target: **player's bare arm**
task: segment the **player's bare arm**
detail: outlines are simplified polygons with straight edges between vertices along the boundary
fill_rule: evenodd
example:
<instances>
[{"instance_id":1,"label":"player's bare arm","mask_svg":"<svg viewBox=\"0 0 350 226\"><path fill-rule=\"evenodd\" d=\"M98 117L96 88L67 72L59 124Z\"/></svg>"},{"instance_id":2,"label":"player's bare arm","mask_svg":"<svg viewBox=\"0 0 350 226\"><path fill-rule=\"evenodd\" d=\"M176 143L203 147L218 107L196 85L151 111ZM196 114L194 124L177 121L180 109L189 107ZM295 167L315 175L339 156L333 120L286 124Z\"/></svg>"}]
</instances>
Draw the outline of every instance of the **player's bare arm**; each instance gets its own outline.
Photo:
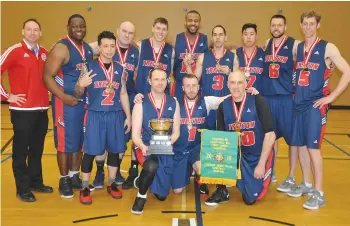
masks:
<instances>
[{"instance_id":1,"label":"player's bare arm","mask_svg":"<svg viewBox=\"0 0 350 226\"><path fill-rule=\"evenodd\" d=\"M176 107L173 119L173 127L171 137L170 136L171 142L172 144L176 142L180 135L180 109L178 101L175 98L176 103Z\"/></svg>"},{"instance_id":2,"label":"player's bare arm","mask_svg":"<svg viewBox=\"0 0 350 226\"><path fill-rule=\"evenodd\" d=\"M260 179L264 178L265 170L266 163L269 155L272 150L272 148L271 148L274 144L276 137L275 133L273 131L271 132L265 133L264 139L263 141L262 152L259 161L258 165L257 165L255 170L254 173L255 178Z\"/></svg>"},{"instance_id":3,"label":"player's bare arm","mask_svg":"<svg viewBox=\"0 0 350 226\"><path fill-rule=\"evenodd\" d=\"M75 106L78 102L78 99L70 95L64 93L64 91L60 89L58 85L56 84L55 77L59 71L62 65L67 63L69 60L69 51L67 47L63 44L59 43L57 43L50 52L48 56L48 58L45 63L43 75L43 82L44 84L52 94L56 96L64 102L64 104L71 106Z\"/></svg>"},{"instance_id":4,"label":"player's bare arm","mask_svg":"<svg viewBox=\"0 0 350 226\"><path fill-rule=\"evenodd\" d=\"M234 53L234 60L233 67L233 71L236 70L240 69L239 68L239 60L236 53L236 50L231 51Z\"/></svg>"},{"instance_id":5,"label":"player's bare arm","mask_svg":"<svg viewBox=\"0 0 350 226\"><path fill-rule=\"evenodd\" d=\"M198 79L200 82L202 71L203 65L204 53L200 54L197 60L196 64L196 68L194 72L193 72L191 67L191 63L193 59L190 59L189 55L186 55L184 62L186 66L187 72L189 74L194 74Z\"/></svg>"},{"instance_id":6,"label":"player's bare arm","mask_svg":"<svg viewBox=\"0 0 350 226\"><path fill-rule=\"evenodd\" d=\"M128 127L125 133L127 133L130 131L131 127L131 117L130 106L129 99L126 87L126 76L124 79L124 76L121 80L122 86L120 94L120 98L122 107L124 112L125 112L126 116L125 123L124 122L124 127Z\"/></svg>"},{"instance_id":7,"label":"player's bare arm","mask_svg":"<svg viewBox=\"0 0 350 226\"><path fill-rule=\"evenodd\" d=\"M95 74L91 75L92 71L91 69L89 72L85 73L85 74L80 76L74 88L74 92L76 97L79 97L83 95L85 91L86 87L87 87L92 83L92 79L97 75Z\"/></svg>"},{"instance_id":8,"label":"player's bare arm","mask_svg":"<svg viewBox=\"0 0 350 226\"><path fill-rule=\"evenodd\" d=\"M325 61L328 67L329 67L331 63L334 63L335 65L339 70L342 74L341 78L336 87L330 94L329 96L320 99L315 102L314 105L315 108L319 107L321 108L325 105L330 103L336 99L345 89L348 85L350 81L350 66L342 56L339 51L337 47L333 44L332 43L328 43L326 47L325 57Z\"/></svg>"},{"instance_id":9,"label":"player's bare arm","mask_svg":"<svg viewBox=\"0 0 350 226\"><path fill-rule=\"evenodd\" d=\"M142 103L138 103L134 105L134 106L132 114L132 139L135 145L141 149L142 150L147 149L147 148L144 144L141 138L141 133L143 117L143 112Z\"/></svg>"},{"instance_id":10,"label":"player's bare arm","mask_svg":"<svg viewBox=\"0 0 350 226\"><path fill-rule=\"evenodd\" d=\"M297 48L298 46L301 42L302 41L296 40L295 39L293 46L293 59L296 60L297 56Z\"/></svg>"}]
</instances>

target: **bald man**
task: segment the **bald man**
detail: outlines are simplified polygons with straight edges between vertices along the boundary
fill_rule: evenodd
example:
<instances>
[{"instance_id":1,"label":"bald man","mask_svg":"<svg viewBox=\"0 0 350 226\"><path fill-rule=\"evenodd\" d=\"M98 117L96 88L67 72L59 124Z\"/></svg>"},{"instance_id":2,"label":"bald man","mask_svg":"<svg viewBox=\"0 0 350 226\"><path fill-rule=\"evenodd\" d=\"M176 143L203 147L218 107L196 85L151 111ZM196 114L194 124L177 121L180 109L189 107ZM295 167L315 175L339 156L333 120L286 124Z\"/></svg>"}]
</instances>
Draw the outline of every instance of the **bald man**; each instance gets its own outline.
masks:
<instances>
[{"instance_id":1,"label":"bald man","mask_svg":"<svg viewBox=\"0 0 350 226\"><path fill-rule=\"evenodd\" d=\"M137 47L132 44L135 32L135 27L130 21L126 21L121 23L117 31L116 52L113 58L113 61L118 63L123 66L123 75L126 80L126 87L130 102L130 106L131 112L134 106L133 102L136 92L134 84L134 75L137 70L139 58L139 51ZM123 177L120 172L120 167L118 167L118 171L116 177L116 182L118 185L123 184L122 189L128 189L133 187L133 183L134 179L138 176L138 165L135 157L132 151L131 166L129 170L129 175L126 181ZM96 160L97 170L95 178L93 184L97 189L102 189L104 186L104 178L105 180L104 171L105 154L100 156L96 156ZM89 44L92 46L94 54L97 55L99 54L96 42ZM131 132L126 134L125 140L126 144L131 138ZM120 153L120 164L124 154L125 153Z\"/></svg>"},{"instance_id":2,"label":"bald man","mask_svg":"<svg viewBox=\"0 0 350 226\"><path fill-rule=\"evenodd\" d=\"M247 82L244 73L238 69L229 74L227 85L232 97L224 100L219 106L217 113L217 130L224 131L234 131L242 133L241 146L241 156L237 156L240 161L240 166L242 177L237 183L237 187L242 193L243 200L247 205L251 205L265 196L267 192L271 179L271 173L273 169L274 161L274 153L272 149L276 137L274 132L272 115L269 106L263 97L259 95L253 96L246 93ZM225 185L217 185L216 191L206 200L205 204L209 206L215 206L221 203L228 202L229 198L229 194Z\"/></svg>"}]
</instances>

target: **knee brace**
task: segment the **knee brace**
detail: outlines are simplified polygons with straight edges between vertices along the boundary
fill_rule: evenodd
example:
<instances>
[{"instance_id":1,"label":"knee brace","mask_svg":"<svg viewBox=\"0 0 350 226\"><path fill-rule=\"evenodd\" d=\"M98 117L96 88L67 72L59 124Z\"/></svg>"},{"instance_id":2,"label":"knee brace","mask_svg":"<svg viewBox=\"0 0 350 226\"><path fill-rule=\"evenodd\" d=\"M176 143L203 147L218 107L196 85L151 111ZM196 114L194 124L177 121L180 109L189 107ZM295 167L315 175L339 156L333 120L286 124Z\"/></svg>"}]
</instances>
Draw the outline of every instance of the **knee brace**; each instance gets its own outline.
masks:
<instances>
[{"instance_id":1,"label":"knee brace","mask_svg":"<svg viewBox=\"0 0 350 226\"><path fill-rule=\"evenodd\" d=\"M118 153L108 153L107 165L110 166L115 167L119 167L120 164L119 155Z\"/></svg>"},{"instance_id":2,"label":"knee brace","mask_svg":"<svg viewBox=\"0 0 350 226\"><path fill-rule=\"evenodd\" d=\"M95 155L91 155L84 153L84 154L81 166L81 171L84 173L91 173L93 165L93 161L95 157Z\"/></svg>"}]
</instances>

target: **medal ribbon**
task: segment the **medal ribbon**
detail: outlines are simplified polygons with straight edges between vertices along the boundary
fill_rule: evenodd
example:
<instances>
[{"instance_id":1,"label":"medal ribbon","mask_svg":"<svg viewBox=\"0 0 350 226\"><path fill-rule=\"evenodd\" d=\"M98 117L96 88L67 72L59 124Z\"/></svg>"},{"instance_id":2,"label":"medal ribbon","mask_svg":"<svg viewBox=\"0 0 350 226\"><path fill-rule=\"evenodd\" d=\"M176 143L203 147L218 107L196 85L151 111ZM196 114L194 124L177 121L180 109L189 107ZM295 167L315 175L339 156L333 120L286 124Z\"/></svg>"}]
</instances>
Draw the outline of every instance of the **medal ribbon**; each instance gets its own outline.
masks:
<instances>
[{"instance_id":1,"label":"medal ribbon","mask_svg":"<svg viewBox=\"0 0 350 226\"><path fill-rule=\"evenodd\" d=\"M118 44L119 43L116 43L116 47L118 54L120 62L124 69L126 65L126 58L127 58L130 47L131 46L129 46L124 54L124 57L120 50L120 48Z\"/></svg>"},{"instance_id":2,"label":"medal ribbon","mask_svg":"<svg viewBox=\"0 0 350 226\"><path fill-rule=\"evenodd\" d=\"M304 62L303 62L305 66L306 69L307 67L307 65L311 56L311 54L316 45L316 44L321 40L317 37L313 43L312 44L310 48L308 53L307 54L305 58L305 54L304 55ZM305 46L306 46L304 42L304 53L305 53L306 53L306 49Z\"/></svg>"},{"instance_id":3,"label":"medal ribbon","mask_svg":"<svg viewBox=\"0 0 350 226\"><path fill-rule=\"evenodd\" d=\"M72 41L68 35L67 34L67 38L71 43L77 50L81 56L83 61L84 61L86 60L85 55L85 51L83 43L82 46L82 51L78 48L76 44Z\"/></svg>"},{"instance_id":4,"label":"medal ribbon","mask_svg":"<svg viewBox=\"0 0 350 226\"><path fill-rule=\"evenodd\" d=\"M114 65L112 61L110 68L109 66L108 72L106 69L100 57L99 56L98 62L104 73L106 77L108 83L112 83L114 79Z\"/></svg>"},{"instance_id":5,"label":"medal ribbon","mask_svg":"<svg viewBox=\"0 0 350 226\"><path fill-rule=\"evenodd\" d=\"M195 41L193 45L193 48L191 48L190 42L186 34L186 32L184 33L188 49L188 53L193 54L196 48L199 38L199 32L197 35Z\"/></svg>"},{"instance_id":6,"label":"medal ribbon","mask_svg":"<svg viewBox=\"0 0 350 226\"><path fill-rule=\"evenodd\" d=\"M153 57L155 62L155 66L156 65L159 63L161 54L162 54L165 44L165 43L164 41L159 49L158 55L157 53L156 53L154 48L153 45L153 41L151 38L150 41L153 53Z\"/></svg>"},{"instance_id":7,"label":"medal ribbon","mask_svg":"<svg viewBox=\"0 0 350 226\"><path fill-rule=\"evenodd\" d=\"M244 48L243 48L245 63L245 67L248 68L249 68L251 64L253 59L254 59L255 56L257 51L257 47L255 45L255 47L249 59L248 57Z\"/></svg>"},{"instance_id":8,"label":"medal ribbon","mask_svg":"<svg viewBox=\"0 0 350 226\"><path fill-rule=\"evenodd\" d=\"M276 60L278 53L282 47L285 42L286 42L287 38L288 37L284 37L280 43L277 48L277 50L275 50L275 42L273 39L272 48L272 55L273 61L277 61Z\"/></svg>"},{"instance_id":9,"label":"medal ribbon","mask_svg":"<svg viewBox=\"0 0 350 226\"><path fill-rule=\"evenodd\" d=\"M192 117L194 110L196 106L197 99L198 97L195 98L194 103L191 109L189 108L188 101L186 97L184 97L185 106L186 112L189 122L188 124L192 124Z\"/></svg>"},{"instance_id":10,"label":"medal ribbon","mask_svg":"<svg viewBox=\"0 0 350 226\"><path fill-rule=\"evenodd\" d=\"M225 54L227 50L228 49L224 49L222 56L218 59L216 56L216 53L214 49L212 49L212 52L217 63L218 65L221 59L222 59Z\"/></svg>"},{"instance_id":11,"label":"medal ribbon","mask_svg":"<svg viewBox=\"0 0 350 226\"><path fill-rule=\"evenodd\" d=\"M161 119L161 117L164 111L164 109L166 102L166 95L164 95L164 96L161 103L160 111L159 112L156 106L156 103L151 93L148 93L148 96L158 116L158 119Z\"/></svg>"},{"instance_id":12,"label":"medal ribbon","mask_svg":"<svg viewBox=\"0 0 350 226\"><path fill-rule=\"evenodd\" d=\"M245 106L246 100L246 93L245 93L242 101L240 107L240 109L238 110L233 98L232 99L232 103L235 116L236 120L236 124L237 122L241 122L242 113Z\"/></svg>"}]
</instances>

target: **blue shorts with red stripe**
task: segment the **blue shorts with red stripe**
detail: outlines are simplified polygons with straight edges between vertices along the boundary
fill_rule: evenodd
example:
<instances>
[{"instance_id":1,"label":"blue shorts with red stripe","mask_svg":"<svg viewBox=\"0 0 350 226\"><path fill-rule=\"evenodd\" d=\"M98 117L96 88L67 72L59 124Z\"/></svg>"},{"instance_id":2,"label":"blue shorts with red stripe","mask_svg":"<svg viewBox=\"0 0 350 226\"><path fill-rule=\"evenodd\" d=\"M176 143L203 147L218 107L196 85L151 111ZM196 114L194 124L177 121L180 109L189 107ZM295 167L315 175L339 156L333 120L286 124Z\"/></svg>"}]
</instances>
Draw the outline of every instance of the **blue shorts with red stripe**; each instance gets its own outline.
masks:
<instances>
[{"instance_id":1,"label":"blue shorts with red stripe","mask_svg":"<svg viewBox=\"0 0 350 226\"><path fill-rule=\"evenodd\" d=\"M52 99L52 109L54 128L54 140L57 151L62 152L66 152L71 153L80 151L83 143L84 138L83 127L84 114L85 114L84 102L81 102L77 105L73 107L66 105L57 97L53 96Z\"/></svg>"},{"instance_id":2,"label":"blue shorts with red stripe","mask_svg":"<svg viewBox=\"0 0 350 226\"><path fill-rule=\"evenodd\" d=\"M270 184L274 165L274 157L275 153L272 149L266 162L265 169L264 179L258 179L254 178L254 171L260 159L260 155L255 155L247 153L242 153L241 163L240 167L241 169L242 179L237 181L237 187L241 192L244 198L247 202L252 203L263 198L267 194L268 188Z\"/></svg>"},{"instance_id":3,"label":"blue shorts with red stripe","mask_svg":"<svg viewBox=\"0 0 350 226\"><path fill-rule=\"evenodd\" d=\"M153 159L155 156L158 160L159 167L158 168L156 174L152 183L150 187L151 192L164 197L168 196L171 186L171 179L173 172L173 156L165 155L152 155ZM152 157L150 156L144 156L140 148L134 148L135 155L140 165L142 166L145 161L150 158Z\"/></svg>"},{"instance_id":4,"label":"blue shorts with red stripe","mask_svg":"<svg viewBox=\"0 0 350 226\"><path fill-rule=\"evenodd\" d=\"M292 130L293 126L292 122L293 116L293 99L292 95L283 95L281 96L264 96L270 107L271 112L273 117L274 128L275 128L276 139L283 137L288 145L292 144L291 143L292 137Z\"/></svg>"},{"instance_id":5,"label":"blue shorts with red stripe","mask_svg":"<svg viewBox=\"0 0 350 226\"><path fill-rule=\"evenodd\" d=\"M172 180L171 181L173 190L174 189L183 188L187 186L190 182L191 171L192 167L195 162L200 160L200 147L193 149L186 152L175 152L174 159L174 172L172 176Z\"/></svg>"},{"instance_id":6,"label":"blue shorts with red stripe","mask_svg":"<svg viewBox=\"0 0 350 226\"><path fill-rule=\"evenodd\" d=\"M112 153L121 153L125 151L126 147L124 133L124 115L123 111L113 111L105 112L93 111L87 110L85 115L84 122L85 126L83 152L92 155L100 155L104 154L105 150Z\"/></svg>"},{"instance_id":7,"label":"blue shorts with red stripe","mask_svg":"<svg viewBox=\"0 0 350 226\"><path fill-rule=\"evenodd\" d=\"M321 109L317 108L313 108L312 105L309 109L304 112L294 112L294 116L293 119L294 123L293 128L292 145L297 146L306 146L310 149L321 149L321 146L326 127L327 115L328 110L328 106L323 106Z\"/></svg>"}]
</instances>

